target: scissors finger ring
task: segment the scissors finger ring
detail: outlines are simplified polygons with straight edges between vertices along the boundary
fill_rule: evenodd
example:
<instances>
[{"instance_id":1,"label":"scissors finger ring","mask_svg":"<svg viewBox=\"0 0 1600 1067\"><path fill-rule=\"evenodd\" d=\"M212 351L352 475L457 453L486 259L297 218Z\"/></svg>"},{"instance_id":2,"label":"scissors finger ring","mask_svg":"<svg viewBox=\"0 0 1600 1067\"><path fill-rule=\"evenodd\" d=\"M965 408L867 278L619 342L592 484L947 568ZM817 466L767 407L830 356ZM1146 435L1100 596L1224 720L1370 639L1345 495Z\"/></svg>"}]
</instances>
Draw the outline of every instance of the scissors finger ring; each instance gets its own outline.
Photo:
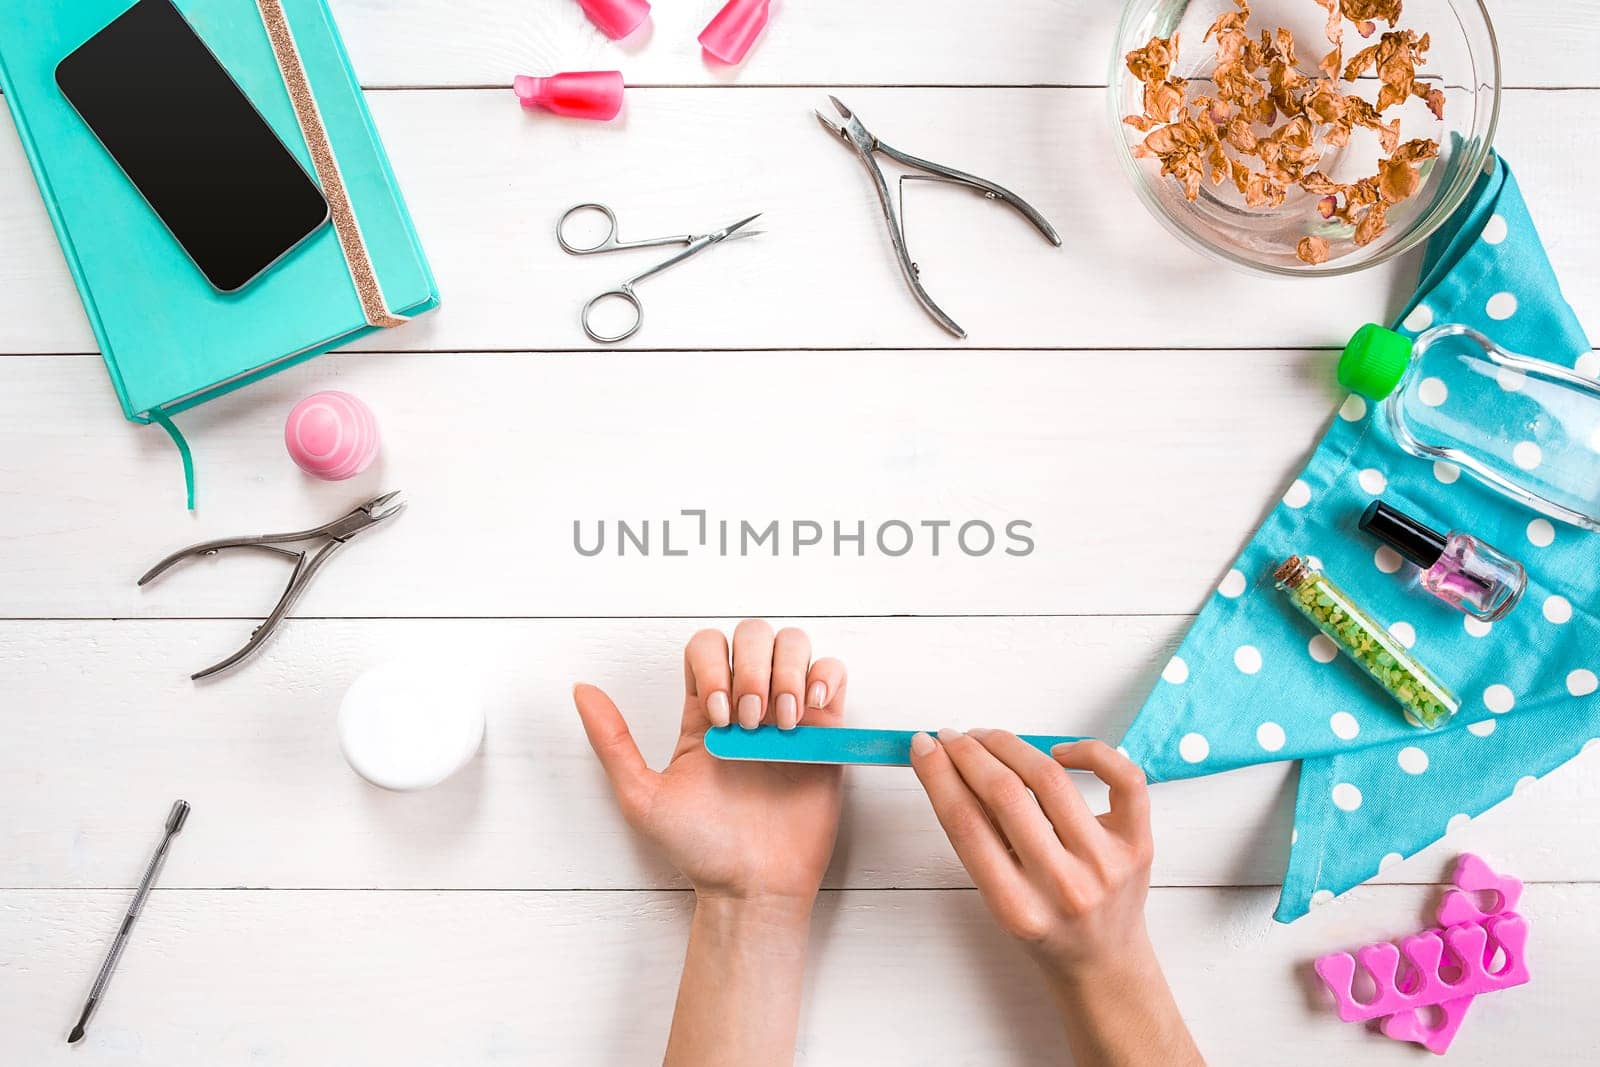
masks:
<instances>
[{"instance_id":1,"label":"scissors finger ring","mask_svg":"<svg viewBox=\"0 0 1600 1067\"><path fill-rule=\"evenodd\" d=\"M642 306L634 291L626 286L598 294L584 305L581 316L581 323L584 331L589 338L598 343L614 343L622 341L630 337L641 328L643 316ZM593 327L591 320L594 308L608 299L620 300L632 307L632 323L618 334L602 334Z\"/></svg>"}]
</instances>

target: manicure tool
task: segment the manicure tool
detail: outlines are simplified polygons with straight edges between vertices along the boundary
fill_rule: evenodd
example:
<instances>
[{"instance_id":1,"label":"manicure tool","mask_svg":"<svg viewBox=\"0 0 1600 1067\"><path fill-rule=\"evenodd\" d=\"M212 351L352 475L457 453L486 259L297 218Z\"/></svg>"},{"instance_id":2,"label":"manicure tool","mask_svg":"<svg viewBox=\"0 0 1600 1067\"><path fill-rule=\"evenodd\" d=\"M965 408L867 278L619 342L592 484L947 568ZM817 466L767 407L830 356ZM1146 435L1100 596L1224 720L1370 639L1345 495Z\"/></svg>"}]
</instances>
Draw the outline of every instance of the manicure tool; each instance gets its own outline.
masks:
<instances>
[{"instance_id":1,"label":"manicure tool","mask_svg":"<svg viewBox=\"0 0 1600 1067\"><path fill-rule=\"evenodd\" d=\"M731 725L707 730L704 743L707 751L719 759L768 762L894 766L910 766L910 743L916 731L812 727L797 727L787 730L769 725L750 730ZM1072 736L1024 736L1020 739L1048 755L1054 746L1085 739Z\"/></svg>"},{"instance_id":2,"label":"manicure tool","mask_svg":"<svg viewBox=\"0 0 1600 1067\"><path fill-rule=\"evenodd\" d=\"M144 586L180 562L234 548L256 548L293 560L294 570L281 597L264 622L254 630L246 644L238 651L217 663L192 675L192 680L198 680L232 667L257 651L277 627L316 574L337 549L358 535L391 518L404 509L406 501L398 490L372 499L337 519L318 527L297 532L215 540L194 545L175 552L160 561L138 580L138 586ZM311 541L326 541L312 554L310 548L296 550L282 546Z\"/></svg>"},{"instance_id":3,"label":"manicure tool","mask_svg":"<svg viewBox=\"0 0 1600 1067\"><path fill-rule=\"evenodd\" d=\"M188 803L181 799L174 802L166 821L164 835L153 853L124 918L93 985L76 1024L66 1040L69 1044L79 1042L85 1035L85 1029L99 1002L124 949L134 923L140 914L175 835L183 828L190 811Z\"/></svg>"},{"instance_id":4,"label":"manicure tool","mask_svg":"<svg viewBox=\"0 0 1600 1067\"><path fill-rule=\"evenodd\" d=\"M830 96L831 101L845 121L840 125L817 110L816 117L825 128L838 136L853 149L871 175L902 271L917 300L938 323L958 338L966 338L966 332L934 302L920 282L920 268L909 256L902 217L904 183L909 180L939 181L971 187L989 199L1002 201L1021 214L1053 245L1061 247L1062 239L1038 211L1016 194L999 185L968 173L912 156L887 145L867 130L858 117L836 97ZM899 163L927 173L900 175L898 195L902 206L897 210L883 172L874 157L879 152Z\"/></svg>"},{"instance_id":5,"label":"manicure tool","mask_svg":"<svg viewBox=\"0 0 1600 1067\"><path fill-rule=\"evenodd\" d=\"M639 282L687 259L724 240L754 236L764 231L745 231L741 229L759 216L759 212L713 233L701 235L682 235L628 242L618 241L618 221L610 207L597 203L583 203L570 208L561 216L556 226L556 238L562 250L571 255L592 255L639 248L684 244L683 250L650 268L625 280L613 289L600 293L584 305L580 318L581 325L589 338L598 343L613 343L622 341L636 333L642 324L643 308L633 288ZM632 307L634 318L630 327L616 335L602 335L591 326L591 314L596 305L608 298L620 299ZM608 226L606 235L595 245L579 246L569 241L564 233L567 222L573 215L585 211L598 211L606 218Z\"/></svg>"}]
</instances>

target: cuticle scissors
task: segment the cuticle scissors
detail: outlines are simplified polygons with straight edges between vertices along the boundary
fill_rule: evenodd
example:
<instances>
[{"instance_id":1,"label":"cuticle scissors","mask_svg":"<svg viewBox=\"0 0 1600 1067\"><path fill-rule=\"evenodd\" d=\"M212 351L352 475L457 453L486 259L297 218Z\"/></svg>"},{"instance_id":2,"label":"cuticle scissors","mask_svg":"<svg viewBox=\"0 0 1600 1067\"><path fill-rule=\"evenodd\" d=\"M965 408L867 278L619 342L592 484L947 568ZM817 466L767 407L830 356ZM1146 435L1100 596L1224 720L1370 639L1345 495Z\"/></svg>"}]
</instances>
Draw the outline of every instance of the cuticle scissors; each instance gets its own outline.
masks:
<instances>
[{"instance_id":1,"label":"cuticle scissors","mask_svg":"<svg viewBox=\"0 0 1600 1067\"><path fill-rule=\"evenodd\" d=\"M586 335L596 343L616 343L631 337L642 326L643 308L633 288L639 282L687 259L724 240L756 236L763 232L742 229L760 216L758 212L713 233L679 235L635 241L619 241L617 217L608 206L594 201L573 206L563 213L556 225L556 239L563 251L571 255L583 256L659 246L684 245L683 249L665 260L623 281L616 287L598 294L585 304L580 315L580 322ZM631 326L619 334L605 335L592 328L591 317L594 307L608 298L620 299L632 308L634 316ZM598 243L586 246L575 245L565 237L564 229L571 216L584 211L598 211L606 218L608 227L606 234Z\"/></svg>"}]
</instances>

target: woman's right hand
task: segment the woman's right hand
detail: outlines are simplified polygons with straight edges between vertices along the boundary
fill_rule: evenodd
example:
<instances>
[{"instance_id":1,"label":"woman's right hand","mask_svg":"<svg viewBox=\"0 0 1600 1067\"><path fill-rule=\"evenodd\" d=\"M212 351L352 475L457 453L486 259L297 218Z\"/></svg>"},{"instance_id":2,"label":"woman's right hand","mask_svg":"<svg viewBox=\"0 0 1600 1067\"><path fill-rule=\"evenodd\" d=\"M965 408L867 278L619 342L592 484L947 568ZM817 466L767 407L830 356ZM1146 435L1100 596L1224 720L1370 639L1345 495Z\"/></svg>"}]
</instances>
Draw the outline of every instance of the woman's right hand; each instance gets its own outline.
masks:
<instances>
[{"instance_id":1,"label":"woman's right hand","mask_svg":"<svg viewBox=\"0 0 1600 1067\"><path fill-rule=\"evenodd\" d=\"M1004 730L974 730L967 734L941 730L937 740L921 733L912 741L912 763L957 854L1000 927L1021 942L1041 965L1064 1021L1078 1065L1161 1063L1175 1065L1202 1063L1168 989L1146 929L1144 911L1153 852L1145 776L1122 754L1096 740L1057 746L1050 757ZM1095 817L1064 768L1090 771L1110 787L1110 811Z\"/></svg>"}]
</instances>

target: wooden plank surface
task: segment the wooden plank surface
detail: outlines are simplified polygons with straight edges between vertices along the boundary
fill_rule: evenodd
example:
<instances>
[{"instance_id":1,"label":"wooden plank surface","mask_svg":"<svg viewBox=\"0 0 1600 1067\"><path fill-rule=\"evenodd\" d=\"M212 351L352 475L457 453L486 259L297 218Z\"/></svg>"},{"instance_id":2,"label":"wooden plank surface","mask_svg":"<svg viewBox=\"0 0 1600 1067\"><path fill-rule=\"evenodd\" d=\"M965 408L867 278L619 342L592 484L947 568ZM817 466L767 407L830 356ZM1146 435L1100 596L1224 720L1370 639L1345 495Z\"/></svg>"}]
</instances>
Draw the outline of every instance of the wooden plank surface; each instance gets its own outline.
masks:
<instances>
[{"instance_id":1,"label":"wooden plank surface","mask_svg":"<svg viewBox=\"0 0 1600 1067\"><path fill-rule=\"evenodd\" d=\"M568 695L575 680L604 685L629 717L642 750L657 765L672 749L682 702L681 647L696 628L729 620L469 621L296 620L247 670L195 687L186 674L235 647L250 624L234 621L0 623L0 676L7 677L9 744L0 748L0 782L8 782L8 816L0 825L0 887L122 887L135 877L161 815L176 795L190 800L196 812L163 883L187 887L629 889L677 887L677 877L625 827L583 737ZM849 719L859 724L904 729L998 725L1030 733L1084 733L1117 740L1170 655L1188 620L1165 617L1105 619L802 619L819 655L837 655L852 667ZM477 694L489 716L481 756L456 778L425 794L391 794L363 784L339 756L334 720L342 694L361 671L387 659L419 657L456 666L464 694ZM1154 787L1158 885L1274 885L1282 876L1292 827L1294 771L1280 765ZM1600 750L1534 784L1424 854L1386 873L1387 881L1433 881L1459 850L1479 850L1528 880L1582 880L1600 869L1593 814L1600 802ZM828 884L852 888L968 886L910 773L864 767L851 772L843 837ZM1104 791L1084 782L1096 804Z\"/></svg>"},{"instance_id":2,"label":"wooden plank surface","mask_svg":"<svg viewBox=\"0 0 1600 1067\"><path fill-rule=\"evenodd\" d=\"M154 895L86 1043L69 1049L63 1037L127 901L123 892L0 891L0 1030L19 1064L380 1063L399 1065L562 1064L629 1067L656 1061L664 1042L690 906L684 893L357 893L164 890ZM956 1067L1020 1067L1064 1062L1059 1027L1024 955L995 931L974 892L825 893L818 908L798 1062L823 1067L934 1063ZM1353 908L1326 907L1287 929L1270 924L1271 892L1155 890L1149 915L1181 1008L1209 1062L1228 1065L1418 1064L1427 1055L1336 1019L1308 966L1318 954L1412 931L1437 894L1426 887L1367 887ZM1534 984L1478 999L1449 1058L1450 1064L1588 1065L1600 1057L1600 1038L1582 1013L1550 1008L1554 990L1587 988L1597 941L1600 888L1541 884L1525 894Z\"/></svg>"},{"instance_id":3,"label":"wooden plank surface","mask_svg":"<svg viewBox=\"0 0 1600 1067\"><path fill-rule=\"evenodd\" d=\"M867 174L851 153L820 130L811 113L826 97L814 89L661 90L636 93L625 121L602 126L522 114L508 92L414 91L372 94L372 105L444 295L441 310L360 345L410 351L591 349L577 323L582 302L652 262L649 252L575 260L555 247L551 227L564 208L590 199L611 204L627 235L648 236L719 226L760 210L766 235L720 248L640 286L649 324L628 345L651 349L961 348L914 304L896 266ZM914 186L906 195L910 242L928 289L971 334L967 347L1174 348L1340 346L1359 323L1393 314L1415 276L1415 257L1338 280L1263 279L1214 265L1177 244L1141 206L1114 159L1102 94L1090 89L855 89L844 95L874 130L909 151L993 177L1033 201L1063 234L1065 248L1053 248L1012 212L955 188ZM1600 321L1600 269L1588 253L1600 239L1588 176L1572 161L1571 130L1587 128L1600 105L1600 91L1507 93L1499 145L1516 168L1568 294L1585 320ZM0 353L93 352L95 345L17 142L5 136L0 145Z\"/></svg>"},{"instance_id":4,"label":"wooden plank surface","mask_svg":"<svg viewBox=\"0 0 1600 1067\"><path fill-rule=\"evenodd\" d=\"M1206 597L1251 529L1303 462L1334 407L1331 353L775 353L332 356L289 371L179 417L198 455L201 511L183 512L179 461L162 432L118 420L95 357L0 360L0 496L11 502L0 560L0 617L247 616L264 614L287 576L282 560L248 553L193 563L140 590L133 581L166 553L203 538L311 527L388 488L405 489L413 505L387 528L362 536L320 575L297 610L308 616L588 616L888 613L1192 613ZM386 440L380 465L355 480L331 485L302 476L283 453L282 418L297 398L322 387L346 388L373 404ZM887 556L876 535L893 521L909 524L914 547L900 557ZM651 556L619 538L617 521L652 525ZM1004 533L1013 521L1031 522L1032 552ZM833 522L847 535L864 522L865 542L834 541ZM812 534L798 523L819 523L823 543L794 549ZM899 552L907 535L890 527L882 545ZM705 544L686 509L707 511ZM589 558L574 547L594 550L603 520L607 550ZM753 540L776 520L782 540ZM732 531L724 554L720 523Z\"/></svg>"},{"instance_id":5,"label":"wooden plank surface","mask_svg":"<svg viewBox=\"0 0 1600 1067\"><path fill-rule=\"evenodd\" d=\"M612 43L587 21L573 0L458 0L445 6L425 0L331 0L360 75L367 85L501 85L515 74L619 67L633 84L1104 85L1122 5L1106 0L1016 0L990 5L953 0L774 0L769 30L740 67L731 69L703 59L696 38L722 0L656 3L647 26L621 44ZM1570 0L1562 4L1490 3L1509 86L1600 86L1594 55L1600 51L1600 2ZM1413 19L1444 4L1412 2Z\"/></svg>"}]
</instances>

